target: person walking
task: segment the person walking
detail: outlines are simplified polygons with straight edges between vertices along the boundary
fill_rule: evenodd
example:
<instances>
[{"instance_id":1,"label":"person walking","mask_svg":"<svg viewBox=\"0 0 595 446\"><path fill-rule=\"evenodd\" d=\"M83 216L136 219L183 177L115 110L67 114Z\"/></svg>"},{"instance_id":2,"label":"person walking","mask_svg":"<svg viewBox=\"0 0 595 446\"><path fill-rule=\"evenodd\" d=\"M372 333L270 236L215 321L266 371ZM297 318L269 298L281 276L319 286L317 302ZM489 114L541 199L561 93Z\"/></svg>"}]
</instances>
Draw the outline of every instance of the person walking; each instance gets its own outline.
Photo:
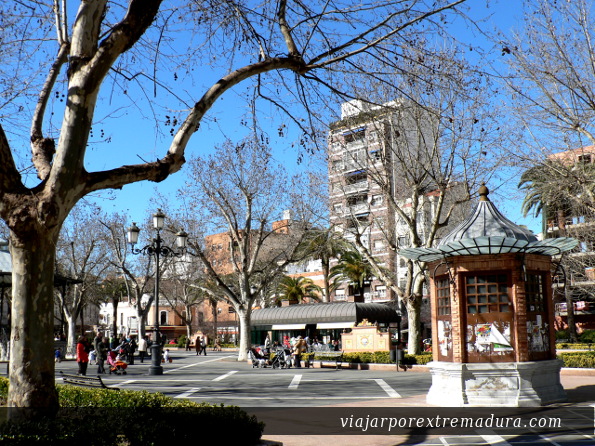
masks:
<instances>
[{"instance_id":1,"label":"person walking","mask_svg":"<svg viewBox=\"0 0 595 446\"><path fill-rule=\"evenodd\" d=\"M138 345L139 357L141 363L143 363L147 352L148 345L146 336L144 336L139 339Z\"/></svg>"},{"instance_id":2,"label":"person walking","mask_svg":"<svg viewBox=\"0 0 595 446\"><path fill-rule=\"evenodd\" d=\"M301 337L303 336L298 336L295 343L293 351L294 361L294 367L299 368L301 368L301 354L307 351L307 342Z\"/></svg>"},{"instance_id":3,"label":"person walking","mask_svg":"<svg viewBox=\"0 0 595 446\"><path fill-rule=\"evenodd\" d=\"M190 341L190 337L186 337L185 342L185 351L189 351L191 350L190 346L191 342Z\"/></svg>"},{"instance_id":4,"label":"person walking","mask_svg":"<svg viewBox=\"0 0 595 446\"><path fill-rule=\"evenodd\" d=\"M109 347L109 342L106 337L102 337L98 343L95 343L96 357L96 362L98 367L96 373L101 374L105 373L105 369L104 365L107 358L108 351Z\"/></svg>"},{"instance_id":5,"label":"person walking","mask_svg":"<svg viewBox=\"0 0 595 446\"><path fill-rule=\"evenodd\" d=\"M134 362L134 354L136 350L138 347L138 345L134 336L130 336L128 340L128 364L133 366Z\"/></svg>"},{"instance_id":6,"label":"person walking","mask_svg":"<svg viewBox=\"0 0 595 446\"><path fill-rule=\"evenodd\" d=\"M203 335L201 338L201 346L202 352L206 357L207 353L207 339L206 335Z\"/></svg>"},{"instance_id":7,"label":"person walking","mask_svg":"<svg viewBox=\"0 0 595 446\"><path fill-rule=\"evenodd\" d=\"M80 336L77 343L76 350L76 360L78 364L78 374L85 376L87 369L89 360L89 356L88 354L90 349L88 343L88 342L84 336Z\"/></svg>"},{"instance_id":8,"label":"person walking","mask_svg":"<svg viewBox=\"0 0 595 446\"><path fill-rule=\"evenodd\" d=\"M199 336L197 336L195 342L196 355L200 355L202 347L201 346L201 337Z\"/></svg>"}]
</instances>

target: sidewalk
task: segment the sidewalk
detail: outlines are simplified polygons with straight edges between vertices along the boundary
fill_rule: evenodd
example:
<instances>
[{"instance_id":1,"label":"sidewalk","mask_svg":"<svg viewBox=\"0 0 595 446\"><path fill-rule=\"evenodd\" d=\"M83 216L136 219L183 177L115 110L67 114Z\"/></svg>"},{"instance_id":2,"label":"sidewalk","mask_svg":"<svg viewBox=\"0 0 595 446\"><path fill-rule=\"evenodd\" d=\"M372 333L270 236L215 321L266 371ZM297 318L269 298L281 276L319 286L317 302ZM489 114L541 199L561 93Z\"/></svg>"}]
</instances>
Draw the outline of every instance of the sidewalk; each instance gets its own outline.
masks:
<instances>
[{"instance_id":1,"label":"sidewalk","mask_svg":"<svg viewBox=\"0 0 595 446\"><path fill-rule=\"evenodd\" d=\"M377 436L371 435L348 435L336 436L332 435L316 436L271 436L264 434L262 445L305 446L317 446L321 444L348 446L389 446L412 445L438 437L425 437L418 440L404 435L381 435ZM562 405L566 406L587 406L595 403L595 369L562 369L561 376L561 382L568 396L568 402ZM433 407L426 403L426 393L409 397L358 402L340 405L344 407ZM411 371L409 373L416 373ZM418 373L425 373L420 371Z\"/></svg>"}]
</instances>

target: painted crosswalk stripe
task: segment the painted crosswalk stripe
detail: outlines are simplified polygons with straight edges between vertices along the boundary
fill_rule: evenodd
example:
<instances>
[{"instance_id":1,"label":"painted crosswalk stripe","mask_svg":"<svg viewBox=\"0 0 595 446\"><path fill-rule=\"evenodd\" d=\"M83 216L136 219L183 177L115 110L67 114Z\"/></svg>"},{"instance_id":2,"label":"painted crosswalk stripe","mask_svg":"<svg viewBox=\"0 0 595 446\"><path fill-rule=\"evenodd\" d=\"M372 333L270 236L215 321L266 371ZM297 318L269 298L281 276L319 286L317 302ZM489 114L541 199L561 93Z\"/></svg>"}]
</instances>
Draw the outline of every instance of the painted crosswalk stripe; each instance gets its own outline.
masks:
<instances>
[{"instance_id":1,"label":"painted crosswalk stripe","mask_svg":"<svg viewBox=\"0 0 595 446\"><path fill-rule=\"evenodd\" d=\"M177 398L187 398L189 397L200 390L200 388L193 388L183 393L176 396L174 397Z\"/></svg>"},{"instance_id":2,"label":"painted crosswalk stripe","mask_svg":"<svg viewBox=\"0 0 595 446\"><path fill-rule=\"evenodd\" d=\"M221 381L227 378L227 377L231 376L236 373L238 373L238 371L231 371L214 379L212 380L215 381Z\"/></svg>"},{"instance_id":3,"label":"painted crosswalk stripe","mask_svg":"<svg viewBox=\"0 0 595 446\"><path fill-rule=\"evenodd\" d=\"M391 387L382 379L374 379L379 386L391 397L396 398L401 398L401 395L397 392Z\"/></svg>"},{"instance_id":4,"label":"painted crosswalk stripe","mask_svg":"<svg viewBox=\"0 0 595 446\"><path fill-rule=\"evenodd\" d=\"M300 383L302 376L303 375L295 375L293 379L288 388L291 390L297 390L298 387Z\"/></svg>"}]
</instances>

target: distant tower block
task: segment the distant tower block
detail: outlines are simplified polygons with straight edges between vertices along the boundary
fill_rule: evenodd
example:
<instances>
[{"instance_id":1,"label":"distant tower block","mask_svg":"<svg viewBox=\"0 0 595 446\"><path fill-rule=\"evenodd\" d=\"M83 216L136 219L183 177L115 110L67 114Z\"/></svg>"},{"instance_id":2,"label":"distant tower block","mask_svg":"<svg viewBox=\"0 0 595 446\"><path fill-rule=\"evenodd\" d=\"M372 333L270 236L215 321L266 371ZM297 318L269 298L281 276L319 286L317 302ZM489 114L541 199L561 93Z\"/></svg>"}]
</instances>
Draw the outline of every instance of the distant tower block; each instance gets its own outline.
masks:
<instances>
[{"instance_id":1,"label":"distant tower block","mask_svg":"<svg viewBox=\"0 0 595 446\"><path fill-rule=\"evenodd\" d=\"M551 257L572 249L578 244L574 238L561 238L538 241L534 234L505 218L488 199L489 190L483 185L479 190L480 200L472 215L448 234L435 249L420 248L404 249L399 254L414 260L427 263L431 289L433 360L429 365L432 375L432 385L427 396L427 403L442 406L493 406L514 407L537 406L566 401L566 395L560 383L561 362L556 358L553 324L554 317L551 282Z\"/></svg>"}]
</instances>

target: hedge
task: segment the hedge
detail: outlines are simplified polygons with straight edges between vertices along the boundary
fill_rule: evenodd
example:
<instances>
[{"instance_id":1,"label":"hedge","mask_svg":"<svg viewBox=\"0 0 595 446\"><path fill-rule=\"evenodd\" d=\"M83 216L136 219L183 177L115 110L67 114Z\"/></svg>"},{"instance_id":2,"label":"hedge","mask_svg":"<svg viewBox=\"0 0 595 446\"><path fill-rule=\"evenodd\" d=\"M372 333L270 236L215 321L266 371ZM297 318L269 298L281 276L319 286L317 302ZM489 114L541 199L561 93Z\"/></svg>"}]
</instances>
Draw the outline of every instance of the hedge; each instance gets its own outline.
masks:
<instances>
[{"instance_id":1,"label":"hedge","mask_svg":"<svg viewBox=\"0 0 595 446\"><path fill-rule=\"evenodd\" d=\"M390 359L390 351L377 351L375 352L349 352L343 354L343 362L348 363L366 363L389 364L394 364L395 362ZM414 365L412 364L424 365L432 360L432 354L428 352L417 355L404 354L403 364ZM336 357L322 352L316 352L314 355L314 360L327 360L331 361L336 359Z\"/></svg>"},{"instance_id":2,"label":"hedge","mask_svg":"<svg viewBox=\"0 0 595 446\"><path fill-rule=\"evenodd\" d=\"M563 367L574 368L595 368L595 352L569 352L565 353L558 353L557 358L563 361Z\"/></svg>"},{"instance_id":3,"label":"hedge","mask_svg":"<svg viewBox=\"0 0 595 446\"><path fill-rule=\"evenodd\" d=\"M93 389L57 384L60 409L57 414L29 421L9 421L0 425L0 443L14 445L110 445L143 446L196 444L205 432L217 432L217 444L258 444L265 425L238 407L197 403L182 399L178 400L159 393L127 390ZM0 378L0 397L6 398L9 381L5 378Z\"/></svg>"}]
</instances>

